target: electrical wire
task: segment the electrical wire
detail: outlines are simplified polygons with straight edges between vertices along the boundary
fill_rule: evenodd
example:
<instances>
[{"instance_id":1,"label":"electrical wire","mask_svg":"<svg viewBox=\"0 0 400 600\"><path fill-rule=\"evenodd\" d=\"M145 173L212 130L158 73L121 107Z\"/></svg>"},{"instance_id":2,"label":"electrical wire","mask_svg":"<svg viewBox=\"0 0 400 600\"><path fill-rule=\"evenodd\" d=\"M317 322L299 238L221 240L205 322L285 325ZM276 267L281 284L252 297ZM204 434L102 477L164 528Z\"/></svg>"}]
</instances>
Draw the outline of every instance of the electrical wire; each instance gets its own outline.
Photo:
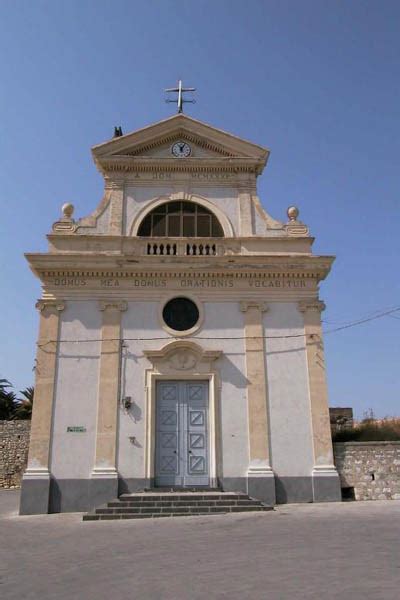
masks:
<instances>
[{"instance_id":1,"label":"electrical wire","mask_svg":"<svg viewBox=\"0 0 400 600\"><path fill-rule=\"evenodd\" d=\"M163 337L135 337L133 338L107 338L106 340L100 339L73 339L49 340L43 343L37 343L37 347L41 348L51 343L78 343L87 342L89 343L107 341L117 341L121 342L132 341L167 341L171 338ZM303 333L297 334L271 336L220 336L222 337L214 336L207 337L203 336L193 338L196 340L222 340L231 341L235 340L264 339L268 340L275 339L284 339L303 338L309 336L311 337L317 334L310 334ZM400 311L400 306L380 313L370 317L363 318L323 332L323 335L327 335L351 328L378 319L389 316L400 320L400 318L393 315L393 313Z\"/></svg>"}]
</instances>

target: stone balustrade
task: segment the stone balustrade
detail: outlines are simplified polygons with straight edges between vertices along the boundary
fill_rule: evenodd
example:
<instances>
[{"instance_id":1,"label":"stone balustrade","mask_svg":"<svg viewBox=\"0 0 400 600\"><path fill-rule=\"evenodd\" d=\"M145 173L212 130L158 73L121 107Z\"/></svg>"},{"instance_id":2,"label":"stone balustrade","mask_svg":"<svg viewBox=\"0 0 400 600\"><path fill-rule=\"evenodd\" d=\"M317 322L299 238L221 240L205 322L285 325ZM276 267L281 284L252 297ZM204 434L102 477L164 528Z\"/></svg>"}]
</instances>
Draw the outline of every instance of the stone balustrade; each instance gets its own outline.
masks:
<instances>
[{"instance_id":1,"label":"stone balustrade","mask_svg":"<svg viewBox=\"0 0 400 600\"><path fill-rule=\"evenodd\" d=\"M185 238L177 240L173 240L164 238L151 238L142 242L142 250L141 254L147 255L164 256L222 256L226 253L226 248L223 243L216 242L215 238L207 238L201 239Z\"/></svg>"}]
</instances>

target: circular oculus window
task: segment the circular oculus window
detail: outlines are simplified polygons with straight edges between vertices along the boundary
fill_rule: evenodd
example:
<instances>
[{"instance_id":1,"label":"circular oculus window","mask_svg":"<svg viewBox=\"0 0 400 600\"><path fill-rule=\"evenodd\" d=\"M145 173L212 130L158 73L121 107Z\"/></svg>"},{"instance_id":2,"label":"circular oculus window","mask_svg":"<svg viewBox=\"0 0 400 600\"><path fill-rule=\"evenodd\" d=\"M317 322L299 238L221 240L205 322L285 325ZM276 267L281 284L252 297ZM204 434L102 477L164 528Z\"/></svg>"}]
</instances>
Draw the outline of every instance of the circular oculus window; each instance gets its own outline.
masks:
<instances>
[{"instance_id":1,"label":"circular oculus window","mask_svg":"<svg viewBox=\"0 0 400 600\"><path fill-rule=\"evenodd\" d=\"M198 323L200 315L197 305L191 300L185 297L177 297L168 301L165 305L162 312L163 319L166 325L171 329L177 331L184 331L192 329Z\"/></svg>"}]
</instances>

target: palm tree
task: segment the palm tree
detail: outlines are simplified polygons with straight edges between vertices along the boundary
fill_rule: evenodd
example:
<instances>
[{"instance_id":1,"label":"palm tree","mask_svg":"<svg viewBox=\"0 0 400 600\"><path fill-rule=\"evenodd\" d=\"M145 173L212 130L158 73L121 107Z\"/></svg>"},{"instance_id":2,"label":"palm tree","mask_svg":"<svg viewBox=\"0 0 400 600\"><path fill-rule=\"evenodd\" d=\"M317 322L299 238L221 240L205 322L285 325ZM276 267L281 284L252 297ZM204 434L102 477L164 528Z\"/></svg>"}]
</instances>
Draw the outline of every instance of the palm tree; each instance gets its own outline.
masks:
<instances>
[{"instance_id":1,"label":"palm tree","mask_svg":"<svg viewBox=\"0 0 400 600\"><path fill-rule=\"evenodd\" d=\"M34 395L34 386L30 386L20 392L24 398L18 398L13 417L15 419L22 420L26 420L31 419Z\"/></svg>"},{"instance_id":2,"label":"palm tree","mask_svg":"<svg viewBox=\"0 0 400 600\"><path fill-rule=\"evenodd\" d=\"M14 392L9 390L12 386L8 380L4 379L0 379L0 420L11 420L14 416L17 401L16 396Z\"/></svg>"}]
</instances>

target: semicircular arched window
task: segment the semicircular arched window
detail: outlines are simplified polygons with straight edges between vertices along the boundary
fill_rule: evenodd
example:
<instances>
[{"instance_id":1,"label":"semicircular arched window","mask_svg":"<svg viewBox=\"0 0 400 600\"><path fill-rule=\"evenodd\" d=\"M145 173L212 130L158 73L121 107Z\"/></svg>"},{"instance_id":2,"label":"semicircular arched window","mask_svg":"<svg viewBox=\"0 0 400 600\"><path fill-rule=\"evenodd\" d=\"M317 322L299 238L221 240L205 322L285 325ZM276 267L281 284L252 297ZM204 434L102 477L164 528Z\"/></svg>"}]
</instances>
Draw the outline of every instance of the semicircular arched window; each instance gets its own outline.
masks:
<instances>
[{"instance_id":1,"label":"semicircular arched window","mask_svg":"<svg viewBox=\"0 0 400 600\"><path fill-rule=\"evenodd\" d=\"M212 212L200 205L192 202L182 201L171 201L158 206L145 217L141 223L138 230L138 236L147 237L224 237L223 230L218 220Z\"/></svg>"}]
</instances>

